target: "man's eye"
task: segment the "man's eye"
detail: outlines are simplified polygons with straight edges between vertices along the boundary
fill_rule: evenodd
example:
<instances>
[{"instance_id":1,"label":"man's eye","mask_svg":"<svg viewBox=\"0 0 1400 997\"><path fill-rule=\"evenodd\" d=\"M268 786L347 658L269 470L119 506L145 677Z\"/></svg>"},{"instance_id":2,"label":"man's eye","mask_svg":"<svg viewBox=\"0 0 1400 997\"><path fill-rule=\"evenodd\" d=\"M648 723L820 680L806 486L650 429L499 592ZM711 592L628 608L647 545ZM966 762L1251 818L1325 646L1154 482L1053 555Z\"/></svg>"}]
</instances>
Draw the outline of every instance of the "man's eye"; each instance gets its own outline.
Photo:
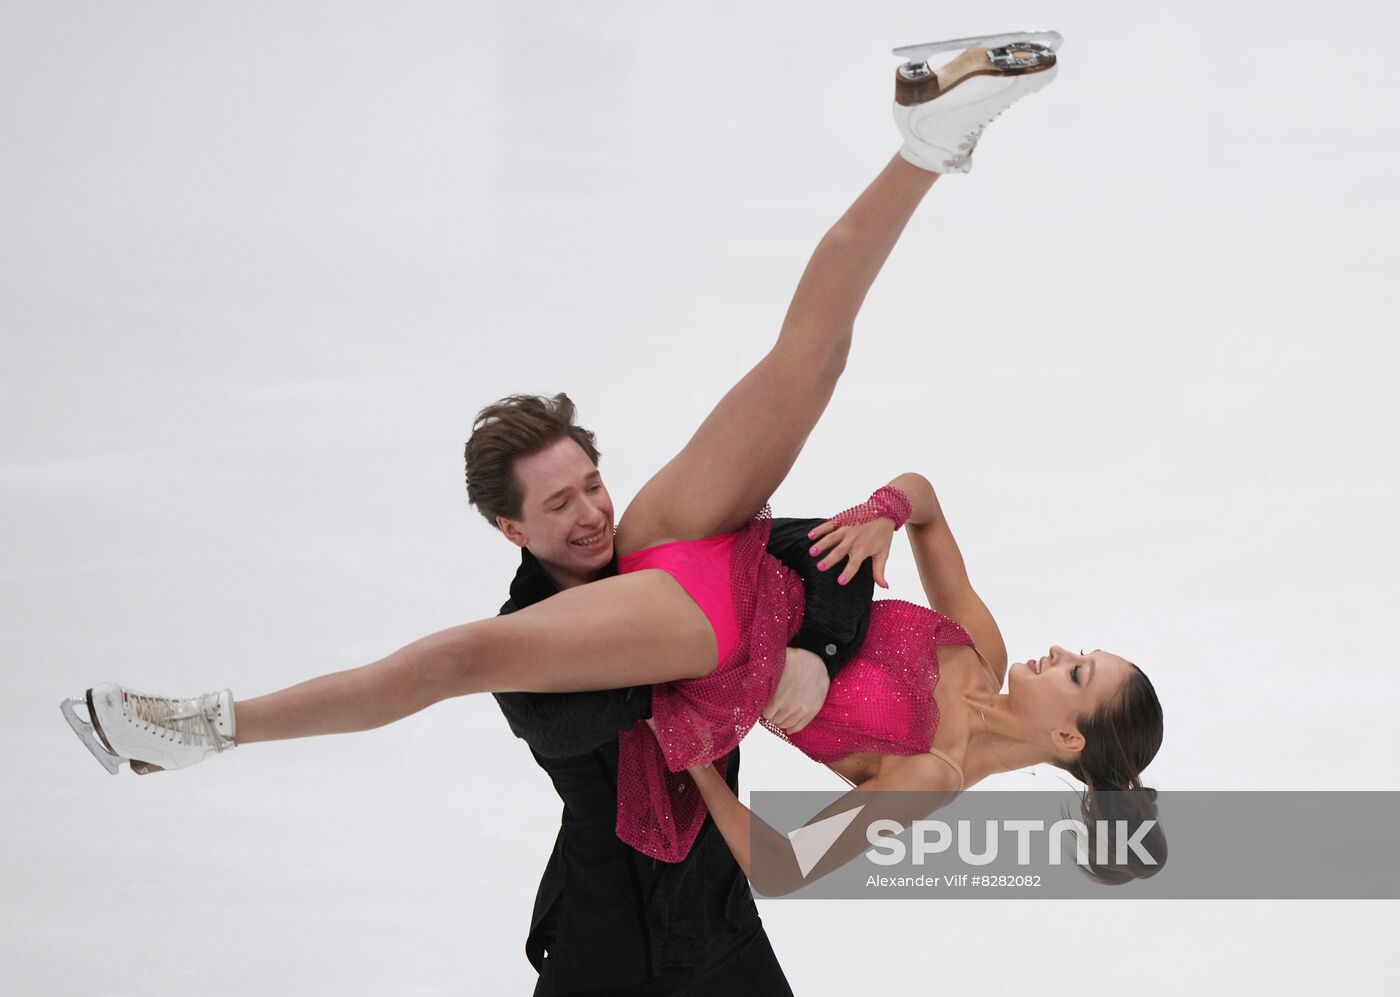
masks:
<instances>
[{"instance_id":1,"label":"man's eye","mask_svg":"<svg viewBox=\"0 0 1400 997\"><path fill-rule=\"evenodd\" d=\"M1080 666L1076 666L1072 669L1071 676L1072 680L1076 685L1079 684L1078 674L1080 670Z\"/></svg>"},{"instance_id":2,"label":"man's eye","mask_svg":"<svg viewBox=\"0 0 1400 997\"><path fill-rule=\"evenodd\" d=\"M601 490L602 486L600 484L596 484L587 489L591 492Z\"/></svg>"},{"instance_id":3,"label":"man's eye","mask_svg":"<svg viewBox=\"0 0 1400 997\"><path fill-rule=\"evenodd\" d=\"M566 502L562 504L553 508L551 511L556 511L554 512L561 511L567 507L568 503Z\"/></svg>"}]
</instances>

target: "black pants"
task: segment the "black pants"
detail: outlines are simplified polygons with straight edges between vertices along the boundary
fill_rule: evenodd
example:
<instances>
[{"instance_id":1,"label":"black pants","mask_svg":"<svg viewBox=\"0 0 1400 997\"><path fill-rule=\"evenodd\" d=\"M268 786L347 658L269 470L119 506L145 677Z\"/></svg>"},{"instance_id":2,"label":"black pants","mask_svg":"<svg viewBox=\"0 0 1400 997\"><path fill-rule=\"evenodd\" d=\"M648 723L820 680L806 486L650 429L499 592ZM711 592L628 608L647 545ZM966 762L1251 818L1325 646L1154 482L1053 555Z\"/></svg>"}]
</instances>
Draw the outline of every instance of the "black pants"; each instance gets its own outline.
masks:
<instances>
[{"instance_id":1,"label":"black pants","mask_svg":"<svg viewBox=\"0 0 1400 997\"><path fill-rule=\"evenodd\" d=\"M565 982L551 979L547 960L533 997L552 997L566 995L573 997L793 997L793 993L761 923L738 946L723 957L686 974L668 974L630 987L583 991L569 990Z\"/></svg>"}]
</instances>

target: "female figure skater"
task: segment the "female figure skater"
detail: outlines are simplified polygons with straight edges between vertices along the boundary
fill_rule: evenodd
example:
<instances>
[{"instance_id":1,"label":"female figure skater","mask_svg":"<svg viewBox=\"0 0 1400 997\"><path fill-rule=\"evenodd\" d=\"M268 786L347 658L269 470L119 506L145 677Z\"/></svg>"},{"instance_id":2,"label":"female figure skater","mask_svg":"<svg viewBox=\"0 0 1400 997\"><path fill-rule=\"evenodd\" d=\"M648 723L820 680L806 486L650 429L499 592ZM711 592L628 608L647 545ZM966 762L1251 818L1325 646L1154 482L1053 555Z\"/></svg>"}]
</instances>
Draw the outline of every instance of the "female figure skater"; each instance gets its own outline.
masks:
<instances>
[{"instance_id":1,"label":"female figure skater","mask_svg":"<svg viewBox=\"0 0 1400 997\"><path fill-rule=\"evenodd\" d=\"M709 762L727 753L756 721L782 667L803 597L792 573L764 552L767 501L788 472L829 399L845 364L858 308L911 215L940 173L965 172L984 125L1016 100L1050 83L1057 63L1052 49L1029 35L998 48L972 47L938 71L905 66L896 85L896 118L906 143L821 242L804 272L774 347L718 404L679 454L643 486L612 535L610 522L595 541L604 564L615 546L620 575L570 589L517 613L454 627L422 638L370 665L322 676L270 695L234 703L228 690L184 701L144 696L111 684L88 690L89 726L64 705L69 721L113 772L119 759L179 768L236 744L378 728L454 696L491 691L566 692L653 684L654 738L640 727L629 732L624 763L634 783L619 787L619 833L641 850L671 860L684 855L696 827L694 794L662 770L689 768L747 873L746 811L718 789ZM814 533L831 563L872 543L906 517L925 590L936 611L899 602L878 603L861 654L834 679L827 705L793 742L843 774L871 801L879 790L955 791L994 772L1050 760L1079 776L1092 792L1133 787L1160 742L1160 710L1147 678L1125 659L1100 651L1078 656L1060 649L1013 669L1007 693L999 696L1007 655L994 619L969 585L960 554L927 481L907 474L876 494L865 513L833 520ZM884 805L867 807L846 835L863 838L866 823L893 815ZM970 632L987 654L974 653Z\"/></svg>"}]
</instances>

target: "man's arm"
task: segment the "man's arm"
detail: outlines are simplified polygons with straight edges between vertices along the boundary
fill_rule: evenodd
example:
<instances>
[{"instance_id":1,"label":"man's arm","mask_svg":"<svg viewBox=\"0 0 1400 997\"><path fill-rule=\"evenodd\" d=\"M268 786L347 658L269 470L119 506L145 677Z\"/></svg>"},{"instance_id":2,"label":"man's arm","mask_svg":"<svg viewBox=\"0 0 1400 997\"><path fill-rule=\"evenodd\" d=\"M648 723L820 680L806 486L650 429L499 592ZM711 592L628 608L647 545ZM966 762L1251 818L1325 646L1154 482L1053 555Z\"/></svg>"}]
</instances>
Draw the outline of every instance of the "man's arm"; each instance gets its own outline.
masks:
<instances>
[{"instance_id":1,"label":"man's arm","mask_svg":"<svg viewBox=\"0 0 1400 997\"><path fill-rule=\"evenodd\" d=\"M789 646L816 654L827 671L827 683L856 652L866 636L874 585L871 563L867 561L847 585L838 584L838 571L818 571L818 559L811 556L808 533L825 519L775 519L773 524L767 550L800 576L806 592L804 623ZM549 758L573 757L596 749L651 715L651 686L640 686L627 689L572 693L501 693L494 696L513 733L526 741L537 754ZM782 707L782 687L765 716L779 725L800 729L798 725L780 723L797 712L807 718L819 708L824 689L816 696L805 695L809 682L802 681L805 661L794 666L790 697L815 700L810 710L795 706L791 712ZM513 599L500 608L503 615L519 608Z\"/></svg>"},{"instance_id":2,"label":"man's arm","mask_svg":"<svg viewBox=\"0 0 1400 997\"><path fill-rule=\"evenodd\" d=\"M872 564L868 559L846 585L838 584L838 571L817 569L818 560L809 553L813 543L808 534L825 519L774 519L767 551L800 576L805 589L805 613L802 627L790 642L789 646L814 653L822 660L831 678L853 657L864 641L868 627L874 588Z\"/></svg>"},{"instance_id":3,"label":"man's arm","mask_svg":"<svg viewBox=\"0 0 1400 997\"><path fill-rule=\"evenodd\" d=\"M804 624L790 642L783 672L762 717L792 734L802 729L820 710L832 679L860 647L867 631L874 585L871 563L864 563L846 586L839 584L839 571L818 569L819 559L810 555L811 543L808 533L823 520L775 519L766 549L802 578L805 594Z\"/></svg>"},{"instance_id":4,"label":"man's arm","mask_svg":"<svg viewBox=\"0 0 1400 997\"><path fill-rule=\"evenodd\" d=\"M494 696L513 733L527 742L534 751L545 758L568 758L588 753L616 739L619 734L651 715L651 688L646 686L619 690L607 690L572 693L498 693Z\"/></svg>"}]
</instances>

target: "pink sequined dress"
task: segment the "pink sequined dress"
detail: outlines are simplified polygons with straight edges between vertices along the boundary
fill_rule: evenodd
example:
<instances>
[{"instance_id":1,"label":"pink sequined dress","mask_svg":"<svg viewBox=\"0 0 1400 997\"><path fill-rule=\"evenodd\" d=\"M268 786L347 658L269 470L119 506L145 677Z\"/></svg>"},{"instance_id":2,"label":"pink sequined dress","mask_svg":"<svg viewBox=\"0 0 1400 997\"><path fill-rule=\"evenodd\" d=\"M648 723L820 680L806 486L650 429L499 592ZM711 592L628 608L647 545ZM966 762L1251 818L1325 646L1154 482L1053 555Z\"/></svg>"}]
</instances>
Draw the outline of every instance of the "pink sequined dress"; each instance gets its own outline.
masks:
<instances>
[{"instance_id":1,"label":"pink sequined dress","mask_svg":"<svg viewBox=\"0 0 1400 997\"><path fill-rule=\"evenodd\" d=\"M785 667L787 643L803 624L804 590L798 576L765 550L771 525L767 509L738 532L696 541L668 543L619 558L619 574L657 567L672 574L701 605L716 632L721 662L708 677L653 686L652 704L656 735L642 721L619 737L618 837L644 854L669 862L681 861L688 853L708 813L685 768L717 760L722 776L726 757L759 720ZM937 646L974 643L958 623L926 607L896 599L874 602L867 636L859 651L834 677L822 709L803 731L785 737L814 760L827 763L861 752L908 755L929 751L940 718L933 692L939 676Z\"/></svg>"}]
</instances>

